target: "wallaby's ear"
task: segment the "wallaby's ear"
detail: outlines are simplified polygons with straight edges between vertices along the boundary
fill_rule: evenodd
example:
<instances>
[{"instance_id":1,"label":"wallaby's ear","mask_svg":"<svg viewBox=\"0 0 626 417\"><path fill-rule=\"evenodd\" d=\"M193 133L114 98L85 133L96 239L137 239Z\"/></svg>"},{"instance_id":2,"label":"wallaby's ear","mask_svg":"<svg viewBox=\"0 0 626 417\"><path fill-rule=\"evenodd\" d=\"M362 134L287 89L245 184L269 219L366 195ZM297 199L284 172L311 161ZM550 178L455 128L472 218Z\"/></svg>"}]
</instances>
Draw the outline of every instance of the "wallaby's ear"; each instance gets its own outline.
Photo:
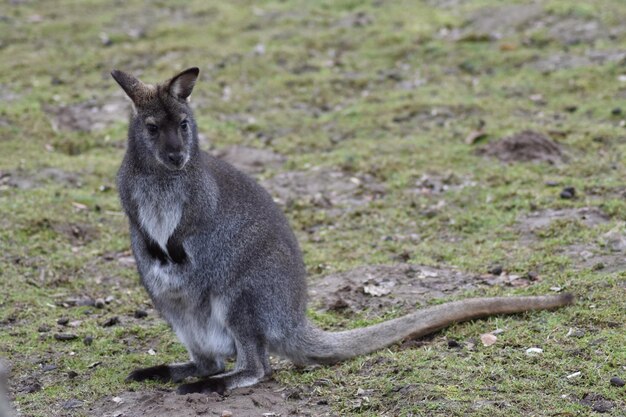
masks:
<instances>
[{"instance_id":1,"label":"wallaby's ear","mask_svg":"<svg viewBox=\"0 0 626 417\"><path fill-rule=\"evenodd\" d=\"M132 75L122 71L114 70L110 73L115 80L122 88L133 102L133 103L137 105L144 93L147 88L145 84L138 79Z\"/></svg>"},{"instance_id":2,"label":"wallaby's ear","mask_svg":"<svg viewBox=\"0 0 626 417\"><path fill-rule=\"evenodd\" d=\"M168 86L169 93L176 98L184 101L188 99L192 91L196 81L199 74L199 68L195 67L192 67L180 73L171 79Z\"/></svg>"}]
</instances>

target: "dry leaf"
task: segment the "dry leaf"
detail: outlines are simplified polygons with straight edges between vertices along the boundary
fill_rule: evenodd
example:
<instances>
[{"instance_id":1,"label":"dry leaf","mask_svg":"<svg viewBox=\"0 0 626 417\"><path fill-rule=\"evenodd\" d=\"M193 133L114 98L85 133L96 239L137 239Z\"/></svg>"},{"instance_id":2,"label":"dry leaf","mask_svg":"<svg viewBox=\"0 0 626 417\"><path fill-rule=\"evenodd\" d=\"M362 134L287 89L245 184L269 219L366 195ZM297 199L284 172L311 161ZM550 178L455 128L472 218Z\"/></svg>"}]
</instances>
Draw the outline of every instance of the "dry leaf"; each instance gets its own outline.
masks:
<instances>
[{"instance_id":1,"label":"dry leaf","mask_svg":"<svg viewBox=\"0 0 626 417\"><path fill-rule=\"evenodd\" d=\"M479 129L471 132L466 136L465 141L466 144L471 145L478 141L478 140L483 138L487 135L486 133L483 129Z\"/></svg>"}]
</instances>

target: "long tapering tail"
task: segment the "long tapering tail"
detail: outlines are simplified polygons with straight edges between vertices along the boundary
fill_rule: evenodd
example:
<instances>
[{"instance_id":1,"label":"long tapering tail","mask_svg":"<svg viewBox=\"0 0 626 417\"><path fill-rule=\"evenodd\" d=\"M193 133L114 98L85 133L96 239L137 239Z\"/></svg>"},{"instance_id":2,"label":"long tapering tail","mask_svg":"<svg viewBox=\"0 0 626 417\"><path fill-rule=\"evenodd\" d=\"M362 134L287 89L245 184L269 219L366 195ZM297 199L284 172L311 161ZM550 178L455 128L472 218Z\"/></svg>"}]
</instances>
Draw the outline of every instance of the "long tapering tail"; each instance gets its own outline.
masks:
<instances>
[{"instance_id":1,"label":"long tapering tail","mask_svg":"<svg viewBox=\"0 0 626 417\"><path fill-rule=\"evenodd\" d=\"M567 294L544 296L479 298L452 302L426 308L398 318L363 328L339 332L326 332L309 323L300 338L296 351L291 356L294 362L303 364L320 363L333 363L378 350L406 339L427 335L454 323L500 314L509 314L535 310L553 309L574 303L574 296Z\"/></svg>"}]
</instances>

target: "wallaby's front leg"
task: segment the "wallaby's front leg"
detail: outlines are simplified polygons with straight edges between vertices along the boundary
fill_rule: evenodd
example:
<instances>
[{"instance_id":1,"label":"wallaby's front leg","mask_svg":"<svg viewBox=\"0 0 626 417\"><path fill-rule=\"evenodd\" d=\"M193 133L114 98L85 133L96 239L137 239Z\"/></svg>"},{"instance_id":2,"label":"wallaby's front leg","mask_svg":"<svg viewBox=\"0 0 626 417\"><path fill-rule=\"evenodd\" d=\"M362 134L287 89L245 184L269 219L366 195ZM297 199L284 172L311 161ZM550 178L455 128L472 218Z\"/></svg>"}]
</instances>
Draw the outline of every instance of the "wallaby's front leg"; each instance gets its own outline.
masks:
<instances>
[{"instance_id":1,"label":"wallaby's front leg","mask_svg":"<svg viewBox=\"0 0 626 417\"><path fill-rule=\"evenodd\" d=\"M140 368L132 371L126 379L126 381L133 381L156 380L167 382L171 381L175 382L179 382L189 377L204 377L217 374L224 371L224 362L216 360L209 364L201 364L204 366L198 366L195 362L191 362L170 364L166 364L145 368Z\"/></svg>"},{"instance_id":2,"label":"wallaby's front leg","mask_svg":"<svg viewBox=\"0 0 626 417\"><path fill-rule=\"evenodd\" d=\"M217 375L192 383L184 384L180 385L177 391L180 394L186 394L200 392L216 392L222 394L227 390L250 386L268 378L271 376L271 369L266 345L262 340L254 338L246 339L242 342L238 340L235 342L237 351L237 358L234 370L221 375Z\"/></svg>"}]
</instances>

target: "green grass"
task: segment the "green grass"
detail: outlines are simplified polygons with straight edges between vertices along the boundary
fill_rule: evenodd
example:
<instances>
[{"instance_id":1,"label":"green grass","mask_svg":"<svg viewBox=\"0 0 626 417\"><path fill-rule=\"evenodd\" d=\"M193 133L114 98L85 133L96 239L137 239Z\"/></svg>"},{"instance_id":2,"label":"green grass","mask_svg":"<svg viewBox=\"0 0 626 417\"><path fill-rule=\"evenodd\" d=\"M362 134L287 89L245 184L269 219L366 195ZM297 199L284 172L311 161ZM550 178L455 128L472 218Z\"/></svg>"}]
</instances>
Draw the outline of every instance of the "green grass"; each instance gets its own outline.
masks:
<instances>
[{"instance_id":1,"label":"green grass","mask_svg":"<svg viewBox=\"0 0 626 417\"><path fill-rule=\"evenodd\" d=\"M304 370L281 368L274 377L283 385L312 386L338 415L589 415L590 408L579 401L590 391L614 402L610 415L624 414L624 390L607 383L614 374L626 378L625 314L626 276L623 270L583 268L559 251L567 245L601 246L602 235L625 222L626 132L611 110L624 104L626 84L617 79L626 72L623 61L594 62L589 65L543 73L531 63L558 54L584 55L589 51L626 50L626 34L619 32L565 47L544 28L526 28L493 41L457 42L443 34L442 28L464 30L464 22L481 8L503 4L496 0L468 1L454 7L435 7L436 1L293 1L179 2L164 0L151 3L60 0L7 3L0 12L0 171L21 172L27 177L48 166L78 174L80 186L40 179L32 189L0 188L0 354L11 360L14 391L27 376L37 376L43 388L31 394L15 392L16 404L24 415L84 415L85 409L58 411L61 403L73 397L88 403L129 388L122 380L133 367L183 359L184 349L154 312L144 321L131 318L135 309L150 307L133 269L116 261L128 248L128 236L115 191L114 176L122 157L125 126L123 118L91 133L52 129L46 108L96 99L103 105L121 94L108 74L112 67L135 72L148 82L164 79L189 66L200 66L202 75L192 99L200 128L214 148L235 144L265 147L288 157L284 169L301 170L314 166L372 175L387 187L384 198L332 219L307 202L293 206L287 213L298 236L313 280L320 271L342 271L366 263L392 263L399 253L407 252L412 263L454 267L479 275L495 262L520 275L538 269L543 280L524 289L492 287L461 295L541 294L558 285L578 295L576 306L557 311L496 318L452 326L419 348L393 348L336 366ZM525 163L508 165L478 157L464 139L483 120L490 141L528 128L550 134L564 145L571 160L563 165ZM528 243L521 240L515 219L536 209L583 207L598 207L611 218L593 229L573 220L556 221ZM619 0L602 0L586 6L563 0L539 2L551 19L593 20L610 29L620 29L626 15L626 4ZM431 197L406 192L424 174L456 177L476 184ZM83 294L95 298L116 297L105 309L61 306L64 299ZM312 311L314 320L328 328L352 327L370 322ZM60 316L83 322L70 330L81 337L65 344L53 339ZM545 186L547 180L575 186L580 197L569 201L558 199L559 188ZM495 346L482 347L477 336L497 328L505 329ZM90 230L83 241L63 231L75 224ZM448 338L475 344L473 348L447 349ZM446 203L435 216L424 216L422 211L443 199ZM103 328L102 321L119 315L124 326ZM533 345L545 349L543 355L528 357L524 351ZM420 240L384 238L418 233ZM569 328L582 329L582 337L566 337ZM57 365L55 370L41 374L41 363ZM370 393L366 402L356 394L359 387ZM94 336L93 345L84 346L82 337ZM37 332L41 325L52 327L50 333ZM262 55L254 52L259 43L265 46ZM565 378L580 370L580 378Z\"/></svg>"}]
</instances>

